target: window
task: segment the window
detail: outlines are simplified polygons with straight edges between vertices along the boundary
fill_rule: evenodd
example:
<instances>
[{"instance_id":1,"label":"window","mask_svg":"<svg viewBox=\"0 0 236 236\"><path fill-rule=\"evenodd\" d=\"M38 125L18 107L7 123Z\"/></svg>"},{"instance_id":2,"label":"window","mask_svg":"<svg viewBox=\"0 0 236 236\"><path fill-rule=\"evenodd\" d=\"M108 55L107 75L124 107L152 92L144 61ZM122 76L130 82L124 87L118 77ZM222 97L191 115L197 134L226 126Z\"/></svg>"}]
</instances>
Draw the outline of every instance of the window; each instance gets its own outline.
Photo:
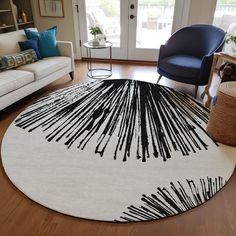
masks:
<instances>
[{"instance_id":1,"label":"window","mask_svg":"<svg viewBox=\"0 0 236 236\"><path fill-rule=\"evenodd\" d=\"M228 28L230 24L235 23L236 23L236 0L217 0L217 3L214 18L213 25L214 25L221 28L226 31L227 31Z\"/></svg>"}]
</instances>

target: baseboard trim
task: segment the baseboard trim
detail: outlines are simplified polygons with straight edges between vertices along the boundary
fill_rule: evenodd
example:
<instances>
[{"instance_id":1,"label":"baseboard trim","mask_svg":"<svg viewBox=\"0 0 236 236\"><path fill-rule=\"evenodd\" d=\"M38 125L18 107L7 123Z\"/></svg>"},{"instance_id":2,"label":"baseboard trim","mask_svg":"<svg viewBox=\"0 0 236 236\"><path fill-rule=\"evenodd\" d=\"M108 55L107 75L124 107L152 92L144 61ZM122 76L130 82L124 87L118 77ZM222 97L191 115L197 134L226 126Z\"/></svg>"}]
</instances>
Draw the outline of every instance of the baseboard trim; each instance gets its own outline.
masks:
<instances>
[{"instance_id":1,"label":"baseboard trim","mask_svg":"<svg viewBox=\"0 0 236 236\"><path fill-rule=\"evenodd\" d=\"M157 64L157 62L155 61L147 61L131 60L126 60L112 59L112 63L115 64L132 64L141 65L152 66L156 66ZM103 63L109 63L110 61L110 59L104 59L96 58L92 58L92 61L96 63L102 62ZM91 59L86 58L82 58L81 61L87 61ZM80 60L75 60L78 61Z\"/></svg>"}]
</instances>

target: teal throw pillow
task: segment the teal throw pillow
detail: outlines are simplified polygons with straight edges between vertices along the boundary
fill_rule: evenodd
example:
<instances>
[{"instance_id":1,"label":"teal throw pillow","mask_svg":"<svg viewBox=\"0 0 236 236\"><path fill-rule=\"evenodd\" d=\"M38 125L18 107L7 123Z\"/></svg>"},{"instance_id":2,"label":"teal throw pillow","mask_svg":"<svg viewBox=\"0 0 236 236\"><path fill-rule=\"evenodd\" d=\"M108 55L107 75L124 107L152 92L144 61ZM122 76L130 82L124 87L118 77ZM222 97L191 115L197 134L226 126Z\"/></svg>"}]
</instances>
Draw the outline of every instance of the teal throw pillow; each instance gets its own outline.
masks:
<instances>
[{"instance_id":1,"label":"teal throw pillow","mask_svg":"<svg viewBox=\"0 0 236 236\"><path fill-rule=\"evenodd\" d=\"M37 57L36 53L34 49L28 49L30 50L26 50L19 53L8 55L2 56L0 60L2 62L3 70L6 70L18 67L23 65L32 63L38 60Z\"/></svg>"},{"instance_id":2,"label":"teal throw pillow","mask_svg":"<svg viewBox=\"0 0 236 236\"><path fill-rule=\"evenodd\" d=\"M56 56L60 56L59 50L58 49L56 40L57 28L56 26L55 26L51 28L46 30L47 31L40 32L34 31L30 29L24 29L26 35L28 39L37 38L38 38L38 40L39 52L42 58Z\"/></svg>"}]
</instances>

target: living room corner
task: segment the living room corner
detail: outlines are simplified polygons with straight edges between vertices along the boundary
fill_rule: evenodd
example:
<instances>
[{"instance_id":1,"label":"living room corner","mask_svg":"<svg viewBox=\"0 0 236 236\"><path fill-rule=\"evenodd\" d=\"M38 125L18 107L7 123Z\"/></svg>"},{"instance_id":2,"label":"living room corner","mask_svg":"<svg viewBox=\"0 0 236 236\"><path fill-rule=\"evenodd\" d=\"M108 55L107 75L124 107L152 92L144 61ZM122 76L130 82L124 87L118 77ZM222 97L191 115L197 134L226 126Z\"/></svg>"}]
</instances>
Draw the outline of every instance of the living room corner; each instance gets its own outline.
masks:
<instances>
[{"instance_id":1,"label":"living room corner","mask_svg":"<svg viewBox=\"0 0 236 236\"><path fill-rule=\"evenodd\" d=\"M236 0L17 0L1 0L0 5L0 236L142 236L166 235L171 236L235 236L236 196L236 53Z\"/></svg>"}]
</instances>

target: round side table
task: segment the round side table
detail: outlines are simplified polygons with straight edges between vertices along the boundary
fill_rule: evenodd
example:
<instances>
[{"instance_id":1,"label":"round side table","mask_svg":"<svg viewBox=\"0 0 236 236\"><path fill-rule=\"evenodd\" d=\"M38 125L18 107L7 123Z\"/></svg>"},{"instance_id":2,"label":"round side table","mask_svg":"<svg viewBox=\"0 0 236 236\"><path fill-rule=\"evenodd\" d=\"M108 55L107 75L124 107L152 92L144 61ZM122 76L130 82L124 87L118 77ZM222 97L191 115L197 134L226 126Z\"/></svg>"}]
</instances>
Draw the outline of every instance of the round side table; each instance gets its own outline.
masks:
<instances>
[{"instance_id":1,"label":"round side table","mask_svg":"<svg viewBox=\"0 0 236 236\"><path fill-rule=\"evenodd\" d=\"M110 77L112 74L112 43L107 41L106 40L105 45L100 45L96 46L91 44L91 42L87 42L82 45L86 48L88 61L87 60L87 65L88 71L87 76L94 79L101 79ZM99 50L102 49L109 49L109 68L93 68L92 59L92 50Z\"/></svg>"},{"instance_id":2,"label":"round side table","mask_svg":"<svg viewBox=\"0 0 236 236\"><path fill-rule=\"evenodd\" d=\"M208 134L216 141L225 144L229 145L236 146L236 81L230 82L226 82L221 84L218 90L216 102L212 109L210 113L207 129Z\"/></svg>"}]
</instances>

